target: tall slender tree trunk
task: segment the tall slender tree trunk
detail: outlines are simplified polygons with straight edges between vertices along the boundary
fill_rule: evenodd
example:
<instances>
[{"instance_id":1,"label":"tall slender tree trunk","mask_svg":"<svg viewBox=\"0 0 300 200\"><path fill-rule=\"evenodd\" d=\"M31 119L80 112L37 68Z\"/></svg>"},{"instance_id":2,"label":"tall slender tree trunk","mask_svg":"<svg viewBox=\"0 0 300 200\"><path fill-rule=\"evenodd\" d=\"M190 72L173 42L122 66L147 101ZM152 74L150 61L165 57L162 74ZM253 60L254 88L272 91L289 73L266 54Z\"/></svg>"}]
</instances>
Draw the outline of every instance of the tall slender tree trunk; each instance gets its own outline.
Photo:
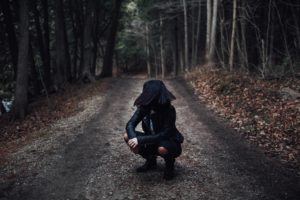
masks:
<instances>
[{"instance_id":1,"label":"tall slender tree trunk","mask_svg":"<svg viewBox=\"0 0 300 200\"><path fill-rule=\"evenodd\" d=\"M20 38L19 43L18 62L18 66L16 84L15 100L14 109L16 117L20 118L24 118L27 112L28 96L27 91L28 93L28 62L29 56L28 58L29 46L29 17L28 0L24 0L20 1Z\"/></svg>"},{"instance_id":2,"label":"tall slender tree trunk","mask_svg":"<svg viewBox=\"0 0 300 200\"><path fill-rule=\"evenodd\" d=\"M172 49L171 47L170 51L172 58L172 73L171 73L174 78L176 76L175 72L176 74L176 63L177 65L176 61L176 57L175 46L176 45L174 41L171 41Z\"/></svg>"},{"instance_id":3,"label":"tall slender tree trunk","mask_svg":"<svg viewBox=\"0 0 300 200\"><path fill-rule=\"evenodd\" d=\"M242 43L241 41L243 56L243 66L248 70L249 70L248 55L247 47L246 32L246 18L247 6L245 1L242 1L242 8L241 15L242 15L240 23L241 23L241 37Z\"/></svg>"},{"instance_id":4,"label":"tall slender tree trunk","mask_svg":"<svg viewBox=\"0 0 300 200\"><path fill-rule=\"evenodd\" d=\"M119 17L121 9L121 5L123 0L116 0L114 1L115 7L113 13L111 28L110 33L107 40L106 49L103 63L103 67L101 75L101 77L110 77L112 76L113 58L115 43L117 32L119 20Z\"/></svg>"},{"instance_id":5,"label":"tall slender tree trunk","mask_svg":"<svg viewBox=\"0 0 300 200\"><path fill-rule=\"evenodd\" d=\"M68 37L66 29L66 25L65 21L62 22L64 22L64 27L63 31L64 37L65 38L64 41L65 51L66 67L65 72L66 70L65 78L68 82L72 82L73 81L71 65L71 61L69 48ZM63 12L63 16L64 17L64 14ZM63 20L65 19L63 18Z\"/></svg>"},{"instance_id":6,"label":"tall slender tree trunk","mask_svg":"<svg viewBox=\"0 0 300 200\"><path fill-rule=\"evenodd\" d=\"M85 19L84 32L84 42L83 63L81 76L81 80L92 82L95 80L91 73L92 66L93 62L93 49L95 44L94 43L92 34L94 23L94 19L96 4L95 6L96 1L94 0L88 0L87 10Z\"/></svg>"},{"instance_id":7,"label":"tall slender tree trunk","mask_svg":"<svg viewBox=\"0 0 300 200\"><path fill-rule=\"evenodd\" d=\"M34 57L34 53L31 42L30 41L29 46L29 64L28 68L30 72L29 75L29 84L31 81L32 86L34 90L32 96L35 96L39 94L41 90L41 85L39 80L40 76L39 72L36 67ZM31 41L31 37L32 38L31 36L29 40Z\"/></svg>"},{"instance_id":8,"label":"tall slender tree trunk","mask_svg":"<svg viewBox=\"0 0 300 200\"><path fill-rule=\"evenodd\" d=\"M211 33L212 17L212 0L207 0L207 15L206 32L206 58L208 61L209 51L210 53L211 39Z\"/></svg>"},{"instance_id":9,"label":"tall slender tree trunk","mask_svg":"<svg viewBox=\"0 0 300 200\"><path fill-rule=\"evenodd\" d=\"M98 46L99 34L98 36L99 28L99 19L100 15L99 12L97 12L99 8L99 1L96 1L95 6L95 11L94 22L93 37L93 47L92 64L91 73L94 78L96 75L97 58L98 50Z\"/></svg>"},{"instance_id":10,"label":"tall slender tree trunk","mask_svg":"<svg viewBox=\"0 0 300 200\"><path fill-rule=\"evenodd\" d=\"M180 63L179 61L180 65L180 71L183 72L184 72L184 52L182 46L183 48L183 46L182 42L184 42L180 40L181 44L180 42L180 47L182 48L179 48L179 59Z\"/></svg>"},{"instance_id":11,"label":"tall slender tree trunk","mask_svg":"<svg viewBox=\"0 0 300 200\"><path fill-rule=\"evenodd\" d=\"M192 2L191 2L190 15L192 19L190 20L191 22L191 26L190 24L191 30L191 35L190 39L191 43L190 49L191 47L191 51L189 51L189 55L191 55L191 57L189 61L190 65L190 70L193 66L194 68L194 61L195 45L195 38L196 34L195 31L197 28L196 20L194 19L198 16L195 16L195 8L197 3L194 1Z\"/></svg>"},{"instance_id":12,"label":"tall slender tree trunk","mask_svg":"<svg viewBox=\"0 0 300 200\"><path fill-rule=\"evenodd\" d=\"M156 52L158 51L154 51L154 56L155 70L155 77L157 80L158 76L158 69L159 63L157 53Z\"/></svg>"},{"instance_id":13,"label":"tall slender tree trunk","mask_svg":"<svg viewBox=\"0 0 300 200\"><path fill-rule=\"evenodd\" d=\"M177 41L178 47L178 58L179 62L178 63L178 70L181 72L185 71L184 70L184 57L183 53L184 55L183 47L184 49L183 41L183 37L184 37L180 28L176 29L178 30L178 43ZM182 18L177 17L177 27L182 27L181 21L180 19Z\"/></svg>"},{"instance_id":14,"label":"tall slender tree trunk","mask_svg":"<svg viewBox=\"0 0 300 200\"><path fill-rule=\"evenodd\" d=\"M215 59L216 47L216 34L217 24L218 10L218 6L219 0L214 0L213 7L212 26L211 24L211 36L210 43L209 54L208 61L212 63L213 63Z\"/></svg>"},{"instance_id":15,"label":"tall slender tree trunk","mask_svg":"<svg viewBox=\"0 0 300 200\"><path fill-rule=\"evenodd\" d=\"M221 58L221 64L224 70L225 68L226 70L226 68L225 61L226 63L225 55L226 43L224 33L224 27L225 27L224 23L225 19L224 8L223 6L220 16L220 46L221 56L220 54Z\"/></svg>"},{"instance_id":16,"label":"tall slender tree trunk","mask_svg":"<svg viewBox=\"0 0 300 200\"><path fill-rule=\"evenodd\" d=\"M188 53L189 55L188 40L188 29L187 8L186 0L182 0L183 5L184 17L184 39L185 37L184 44L184 51L185 65L185 69L188 70L189 70L189 57Z\"/></svg>"},{"instance_id":17,"label":"tall slender tree trunk","mask_svg":"<svg viewBox=\"0 0 300 200\"><path fill-rule=\"evenodd\" d=\"M80 35L78 33L78 25L76 23L76 17L75 19L76 12L75 14L73 10L71 20L72 26L72 31L74 39L73 48L73 57L72 61L73 61L72 66L73 72L72 70L72 75L77 81L78 77L78 53L79 39ZM72 9L74 9L76 6L74 4L75 1L72 1Z\"/></svg>"},{"instance_id":18,"label":"tall slender tree trunk","mask_svg":"<svg viewBox=\"0 0 300 200\"><path fill-rule=\"evenodd\" d=\"M68 44L66 36L64 17L63 8L63 4L62 0L56 0L55 9L55 32L56 52L55 73L55 85L56 89L60 88L65 84L67 80L70 75L70 64L68 48L67 46Z\"/></svg>"},{"instance_id":19,"label":"tall slender tree trunk","mask_svg":"<svg viewBox=\"0 0 300 200\"><path fill-rule=\"evenodd\" d=\"M272 28L272 19L273 11L272 6L273 2L272 1L274 0L269 0L268 3L268 12L267 23L266 40L266 60L267 66L271 66L271 61L272 57L271 56L273 49L271 48L271 44Z\"/></svg>"},{"instance_id":20,"label":"tall slender tree trunk","mask_svg":"<svg viewBox=\"0 0 300 200\"><path fill-rule=\"evenodd\" d=\"M83 59L84 46L83 41L84 35L82 30L84 29L84 25L83 8L82 1L79 2L78 0L73 0L71 1L72 5L72 9L73 13L72 12L73 29L73 33L76 40L77 45L74 48L74 55L76 58L73 62L73 68L76 79L78 79L81 77L82 71L83 62L84 58Z\"/></svg>"},{"instance_id":21,"label":"tall slender tree trunk","mask_svg":"<svg viewBox=\"0 0 300 200\"><path fill-rule=\"evenodd\" d=\"M202 7L201 2L203 1L199 0L198 8L197 25L196 34L196 38L194 44L194 49L193 60L192 58L193 65L199 64L198 63L198 57L199 41L200 34L201 18L201 13Z\"/></svg>"},{"instance_id":22,"label":"tall slender tree trunk","mask_svg":"<svg viewBox=\"0 0 300 200\"><path fill-rule=\"evenodd\" d=\"M148 23L146 26L146 53L147 59L146 57L147 67L147 73L149 78L151 78L152 77L151 70L150 53L150 40L149 36L150 37Z\"/></svg>"},{"instance_id":23,"label":"tall slender tree trunk","mask_svg":"<svg viewBox=\"0 0 300 200\"><path fill-rule=\"evenodd\" d=\"M174 44L175 42L174 54L175 58L174 59L174 67L173 72L174 70L174 75L176 76L178 75L179 61L179 46L178 42L179 44L178 33L178 25L177 18L175 18L175 22L174 25L175 23L174 36Z\"/></svg>"},{"instance_id":24,"label":"tall slender tree trunk","mask_svg":"<svg viewBox=\"0 0 300 200\"><path fill-rule=\"evenodd\" d=\"M17 68L18 62L17 64L18 58L18 45L16 36L13 22L12 17L9 0L2 0L1 5L2 3L2 6L4 21L7 33L9 48L11 55L11 60L13 65L14 73L14 79L16 79L17 73Z\"/></svg>"},{"instance_id":25,"label":"tall slender tree trunk","mask_svg":"<svg viewBox=\"0 0 300 200\"><path fill-rule=\"evenodd\" d=\"M49 89L52 83L51 76L51 65L50 48L50 44L49 25L49 21L48 4L48 0L42 0L42 6L44 17L43 23L44 35L43 37L44 41L43 40L44 46L44 57L45 55L44 62L44 77L44 81L47 89Z\"/></svg>"},{"instance_id":26,"label":"tall slender tree trunk","mask_svg":"<svg viewBox=\"0 0 300 200\"><path fill-rule=\"evenodd\" d=\"M234 45L235 41L236 28L236 24L237 8L237 0L233 0L233 11L232 26L232 30L231 39L230 50L229 63L230 71L233 71L234 53L234 49L235 49Z\"/></svg>"},{"instance_id":27,"label":"tall slender tree trunk","mask_svg":"<svg viewBox=\"0 0 300 200\"><path fill-rule=\"evenodd\" d=\"M164 44L163 29L163 22L161 14L160 16L160 50L161 66L162 78L165 78L165 53Z\"/></svg>"},{"instance_id":28,"label":"tall slender tree trunk","mask_svg":"<svg viewBox=\"0 0 300 200\"><path fill-rule=\"evenodd\" d=\"M39 48L40 55L42 60L43 66L47 65L46 54L45 56L46 52L45 50L43 36L40 24L40 17L39 12L37 8L37 0L33 0L33 8L34 18L35 26L37 34L38 50ZM33 51L30 44L31 53Z\"/></svg>"}]
</instances>

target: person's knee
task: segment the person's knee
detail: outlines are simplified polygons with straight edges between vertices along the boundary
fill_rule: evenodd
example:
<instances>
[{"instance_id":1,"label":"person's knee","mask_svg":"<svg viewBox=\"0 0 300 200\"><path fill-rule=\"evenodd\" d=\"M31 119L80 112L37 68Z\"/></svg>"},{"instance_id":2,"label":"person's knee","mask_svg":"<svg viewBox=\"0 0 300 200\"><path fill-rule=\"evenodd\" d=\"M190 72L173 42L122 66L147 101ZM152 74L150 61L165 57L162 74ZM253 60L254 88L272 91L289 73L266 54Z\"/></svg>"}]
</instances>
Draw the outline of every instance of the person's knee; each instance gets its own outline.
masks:
<instances>
[{"instance_id":1,"label":"person's knee","mask_svg":"<svg viewBox=\"0 0 300 200\"><path fill-rule=\"evenodd\" d=\"M158 149L158 153L161 155L165 155L168 154L168 150L164 147L159 147Z\"/></svg>"},{"instance_id":2,"label":"person's knee","mask_svg":"<svg viewBox=\"0 0 300 200\"><path fill-rule=\"evenodd\" d=\"M133 148L130 148L131 150L134 154L138 154L139 152L139 148L137 147Z\"/></svg>"},{"instance_id":3,"label":"person's knee","mask_svg":"<svg viewBox=\"0 0 300 200\"><path fill-rule=\"evenodd\" d=\"M127 133L125 133L123 137L124 137L125 142L128 142L129 139Z\"/></svg>"}]
</instances>

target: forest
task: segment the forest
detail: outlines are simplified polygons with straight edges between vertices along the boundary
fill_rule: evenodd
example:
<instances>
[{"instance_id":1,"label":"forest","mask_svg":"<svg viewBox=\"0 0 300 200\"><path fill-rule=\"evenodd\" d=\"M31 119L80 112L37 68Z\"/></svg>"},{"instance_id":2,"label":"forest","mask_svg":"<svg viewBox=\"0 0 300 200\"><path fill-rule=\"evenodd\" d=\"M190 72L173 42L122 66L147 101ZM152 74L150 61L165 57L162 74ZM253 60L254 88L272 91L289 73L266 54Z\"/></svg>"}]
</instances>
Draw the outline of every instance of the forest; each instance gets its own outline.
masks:
<instances>
[{"instance_id":1,"label":"forest","mask_svg":"<svg viewBox=\"0 0 300 200\"><path fill-rule=\"evenodd\" d=\"M0 0L0 199L179 199L295 199L299 198L300 162L300 1L295 0L80 0ZM136 157L130 157L123 136L126 124L135 108L134 102L146 80L162 80L177 99L171 102L177 112L172 116L180 133L185 137L181 154L175 165L175 179L169 185L159 182L161 163L158 159L158 169L145 175L135 174L131 168L140 162Z\"/></svg>"},{"instance_id":2,"label":"forest","mask_svg":"<svg viewBox=\"0 0 300 200\"><path fill-rule=\"evenodd\" d=\"M40 95L45 95L64 90L65 85L92 82L99 78L112 76L114 67L120 72L142 71L146 69L149 77L173 77L193 70L205 65L214 65L231 72L240 71L247 73L254 73L265 79L281 79L285 77L299 77L299 54L300 42L299 13L300 5L297 1L271 0L262 1L256 0L245 1L241 0L228 1L224 0L171 0L167 1L123 0L108 1L102 0L35 0L31 1L3 0L1 4L1 35L0 39L1 51L1 91L0 95L1 101L13 100L13 108L16 117L24 118L26 114L28 101ZM6 110L1 106L2 114Z\"/></svg>"}]
</instances>

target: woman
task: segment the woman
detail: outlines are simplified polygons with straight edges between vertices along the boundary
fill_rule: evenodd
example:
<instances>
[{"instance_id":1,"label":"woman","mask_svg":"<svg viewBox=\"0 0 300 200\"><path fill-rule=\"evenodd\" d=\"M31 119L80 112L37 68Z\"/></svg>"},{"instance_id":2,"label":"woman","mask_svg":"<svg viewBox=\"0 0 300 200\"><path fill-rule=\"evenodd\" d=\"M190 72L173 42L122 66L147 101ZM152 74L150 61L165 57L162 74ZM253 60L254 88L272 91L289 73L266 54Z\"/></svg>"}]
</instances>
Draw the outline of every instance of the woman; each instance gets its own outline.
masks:
<instances>
[{"instance_id":1,"label":"woman","mask_svg":"<svg viewBox=\"0 0 300 200\"><path fill-rule=\"evenodd\" d=\"M168 180L172 179L174 175L174 166L175 158L181 154L181 144L184 139L181 133L177 129L175 125L176 117L176 113L175 108L171 105L171 101L175 100L175 96L169 91L167 89L163 82L158 80L149 80L144 85L142 94L135 100L134 105L138 107L126 126L127 133L125 133L124 138L126 142L134 153L139 154L146 159L145 164L137 169L137 172L144 172L156 168L156 157L158 155L164 158L166 165L164 172L164 178ZM142 126L144 133L135 131L136 126L142 121Z\"/></svg>"}]
</instances>

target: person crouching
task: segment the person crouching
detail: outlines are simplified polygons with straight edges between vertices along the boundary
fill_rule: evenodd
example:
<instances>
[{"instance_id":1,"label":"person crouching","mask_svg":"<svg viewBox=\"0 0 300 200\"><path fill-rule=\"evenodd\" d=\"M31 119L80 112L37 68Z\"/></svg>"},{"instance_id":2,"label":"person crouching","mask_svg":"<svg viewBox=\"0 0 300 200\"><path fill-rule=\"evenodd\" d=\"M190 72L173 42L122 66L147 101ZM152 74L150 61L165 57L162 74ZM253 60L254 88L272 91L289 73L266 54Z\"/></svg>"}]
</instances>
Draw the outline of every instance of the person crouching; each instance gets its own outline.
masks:
<instances>
[{"instance_id":1,"label":"person crouching","mask_svg":"<svg viewBox=\"0 0 300 200\"><path fill-rule=\"evenodd\" d=\"M168 90L163 82L159 80L151 80L144 83L142 92L135 101L134 104L137 108L133 115L126 125L126 132L124 136L124 139L132 151L133 152L140 155L147 160L145 164L137 168L137 172L145 172L156 168L157 164L156 160L157 156L161 156L165 161L164 179L171 180L174 176L174 168L175 158L179 156L182 152L181 143L183 143L184 139L182 135L177 129L175 124L176 118L176 111L174 107L171 103L171 101L176 99L174 95ZM135 129L140 122L142 122L142 128L144 132L135 131Z\"/></svg>"}]
</instances>

